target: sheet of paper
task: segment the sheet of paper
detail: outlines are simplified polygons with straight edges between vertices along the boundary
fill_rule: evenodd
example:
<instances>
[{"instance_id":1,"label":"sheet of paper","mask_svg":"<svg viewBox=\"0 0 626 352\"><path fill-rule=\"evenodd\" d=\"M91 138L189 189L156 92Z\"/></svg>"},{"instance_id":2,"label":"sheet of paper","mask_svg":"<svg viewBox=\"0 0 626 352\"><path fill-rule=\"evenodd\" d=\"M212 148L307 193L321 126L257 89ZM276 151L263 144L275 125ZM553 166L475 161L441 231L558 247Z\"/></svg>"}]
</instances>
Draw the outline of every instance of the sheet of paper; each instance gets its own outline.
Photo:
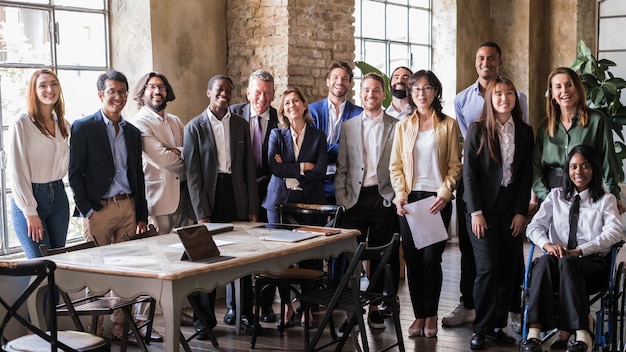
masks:
<instances>
[{"instance_id":1,"label":"sheet of paper","mask_svg":"<svg viewBox=\"0 0 626 352\"><path fill-rule=\"evenodd\" d=\"M428 210L430 205L437 199L434 196L404 205L404 209L408 212L405 216L412 234L414 243L417 249L421 249L438 242L448 239L448 234L444 224L440 213L432 214Z\"/></svg>"}]
</instances>

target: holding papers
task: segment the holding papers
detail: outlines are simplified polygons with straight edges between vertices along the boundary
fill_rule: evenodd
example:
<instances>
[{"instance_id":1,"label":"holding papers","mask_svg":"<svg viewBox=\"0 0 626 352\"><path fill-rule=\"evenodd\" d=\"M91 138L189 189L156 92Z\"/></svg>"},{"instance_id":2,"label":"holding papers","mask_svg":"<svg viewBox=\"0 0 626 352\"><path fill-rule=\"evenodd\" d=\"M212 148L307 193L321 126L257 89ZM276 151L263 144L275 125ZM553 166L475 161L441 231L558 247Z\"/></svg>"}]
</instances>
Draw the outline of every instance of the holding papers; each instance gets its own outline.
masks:
<instances>
[{"instance_id":1,"label":"holding papers","mask_svg":"<svg viewBox=\"0 0 626 352\"><path fill-rule=\"evenodd\" d=\"M435 197L430 197L404 205L406 212L405 216L412 234L414 243L417 249L421 249L435 243L448 239L448 234L444 224L440 213L431 214L429 210L430 205L435 201Z\"/></svg>"}]
</instances>

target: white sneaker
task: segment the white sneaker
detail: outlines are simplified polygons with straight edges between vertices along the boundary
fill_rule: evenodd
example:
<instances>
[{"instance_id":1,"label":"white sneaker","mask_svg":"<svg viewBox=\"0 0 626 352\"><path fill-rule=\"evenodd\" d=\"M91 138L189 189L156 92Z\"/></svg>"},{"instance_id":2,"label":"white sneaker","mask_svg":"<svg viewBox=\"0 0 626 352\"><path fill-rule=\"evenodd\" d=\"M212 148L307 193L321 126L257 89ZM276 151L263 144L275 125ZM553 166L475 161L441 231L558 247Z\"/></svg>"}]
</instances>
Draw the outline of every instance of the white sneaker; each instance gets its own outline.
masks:
<instances>
[{"instance_id":1,"label":"white sneaker","mask_svg":"<svg viewBox=\"0 0 626 352\"><path fill-rule=\"evenodd\" d=\"M522 330L521 314L517 313L509 312L509 325L512 331L518 334L521 334Z\"/></svg>"},{"instance_id":2,"label":"white sneaker","mask_svg":"<svg viewBox=\"0 0 626 352\"><path fill-rule=\"evenodd\" d=\"M475 317L475 309L468 309L464 307L463 303L459 303L459 305L451 312L445 315L442 320L442 325L450 326L454 326L466 323L470 323L474 321Z\"/></svg>"}]
</instances>

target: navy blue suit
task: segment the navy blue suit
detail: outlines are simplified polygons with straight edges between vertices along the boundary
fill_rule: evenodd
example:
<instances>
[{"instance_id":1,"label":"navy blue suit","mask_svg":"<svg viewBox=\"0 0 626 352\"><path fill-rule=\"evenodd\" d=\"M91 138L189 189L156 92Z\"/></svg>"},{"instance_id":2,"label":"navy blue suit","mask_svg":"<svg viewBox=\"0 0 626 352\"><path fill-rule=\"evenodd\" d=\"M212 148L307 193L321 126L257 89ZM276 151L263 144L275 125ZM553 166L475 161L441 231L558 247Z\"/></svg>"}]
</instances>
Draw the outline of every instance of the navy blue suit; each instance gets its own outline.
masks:
<instances>
[{"instance_id":1,"label":"navy blue suit","mask_svg":"<svg viewBox=\"0 0 626 352\"><path fill-rule=\"evenodd\" d=\"M324 133L311 125L307 125L297 161L295 158L291 130L278 128L271 131L268 149L268 160L272 174L268 187L267 196L262 205L270 211L274 211L276 204L289 201L291 192L301 192L302 202L313 204L326 204L322 183L325 176L328 159L326 140ZM286 186L284 178L297 178L302 191L290 191ZM301 162L310 162L315 164L315 168L300 174L300 166ZM279 153L283 162L278 164L273 157Z\"/></svg>"},{"instance_id":2,"label":"navy blue suit","mask_svg":"<svg viewBox=\"0 0 626 352\"><path fill-rule=\"evenodd\" d=\"M99 201L109 189L113 180L115 171L113 157L101 109L94 114L73 122L71 129L69 175L70 185L73 191L76 205L74 216L85 215L92 209L96 212L104 207ZM147 223L148 211L145 195L144 176L142 166L141 131L127 121L123 128L128 157L127 166L128 170L127 174L130 187L135 199L136 222L142 221Z\"/></svg>"},{"instance_id":3,"label":"navy blue suit","mask_svg":"<svg viewBox=\"0 0 626 352\"><path fill-rule=\"evenodd\" d=\"M330 141L327 146L328 160L328 164L336 164L339 147L339 139L341 128L341 123L358 115L364 110L360 107L355 105L349 101L347 101L342 115L340 124L337 132L335 141ZM330 128L328 121L329 121L329 112L328 98L312 103L308 107L315 127L321 130L328 136ZM328 200L329 199L334 199L334 179L331 177L323 181L324 192Z\"/></svg>"}]
</instances>

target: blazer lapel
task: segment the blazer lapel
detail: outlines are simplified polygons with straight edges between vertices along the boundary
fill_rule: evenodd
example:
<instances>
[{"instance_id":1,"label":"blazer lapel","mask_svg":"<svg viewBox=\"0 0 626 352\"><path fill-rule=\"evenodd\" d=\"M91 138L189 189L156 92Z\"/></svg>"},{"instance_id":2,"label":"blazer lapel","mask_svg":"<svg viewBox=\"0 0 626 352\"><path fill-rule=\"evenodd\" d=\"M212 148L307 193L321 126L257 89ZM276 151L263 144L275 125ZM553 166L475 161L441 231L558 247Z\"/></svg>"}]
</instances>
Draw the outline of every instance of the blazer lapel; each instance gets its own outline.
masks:
<instances>
[{"instance_id":1,"label":"blazer lapel","mask_svg":"<svg viewBox=\"0 0 626 352\"><path fill-rule=\"evenodd\" d=\"M217 149L215 139L209 119L209 117L206 111L206 109L201 117L203 119L200 121L203 129L206 133L208 138L210 151L211 155L214 155L216 160L217 160Z\"/></svg>"},{"instance_id":2,"label":"blazer lapel","mask_svg":"<svg viewBox=\"0 0 626 352\"><path fill-rule=\"evenodd\" d=\"M108 136L107 130L107 126L101 111L98 111L94 118L95 132L97 137L100 141L101 144L105 146L106 153L110 160L113 161L113 156Z\"/></svg>"},{"instance_id":3,"label":"blazer lapel","mask_svg":"<svg viewBox=\"0 0 626 352\"><path fill-rule=\"evenodd\" d=\"M387 146L391 145L393 140L393 133L392 135L393 124L386 119L385 118L385 114L383 114L383 131L381 140L381 144L379 150L379 154L377 159L380 163L383 154L385 154Z\"/></svg>"},{"instance_id":4,"label":"blazer lapel","mask_svg":"<svg viewBox=\"0 0 626 352\"><path fill-rule=\"evenodd\" d=\"M282 130L282 135L284 143L286 155L282 156L284 162L295 161L294 151L292 135L291 134L291 129L284 129L286 130ZM306 139L306 134L305 137Z\"/></svg>"}]
</instances>

